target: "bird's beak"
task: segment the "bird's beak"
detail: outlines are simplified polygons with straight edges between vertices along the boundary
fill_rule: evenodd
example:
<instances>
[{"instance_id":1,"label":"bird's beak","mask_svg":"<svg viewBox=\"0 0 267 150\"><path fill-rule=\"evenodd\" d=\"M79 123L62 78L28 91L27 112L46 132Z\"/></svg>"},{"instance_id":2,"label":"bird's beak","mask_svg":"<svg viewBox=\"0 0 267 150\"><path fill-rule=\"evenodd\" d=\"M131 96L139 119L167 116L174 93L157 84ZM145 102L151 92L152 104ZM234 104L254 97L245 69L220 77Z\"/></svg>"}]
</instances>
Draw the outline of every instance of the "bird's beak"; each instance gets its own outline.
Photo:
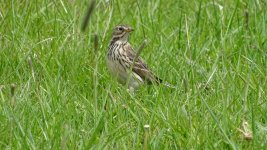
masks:
<instances>
[{"instance_id":1,"label":"bird's beak","mask_svg":"<svg viewBox=\"0 0 267 150\"><path fill-rule=\"evenodd\" d=\"M135 30L132 28L127 28L126 30L127 32L131 32Z\"/></svg>"}]
</instances>

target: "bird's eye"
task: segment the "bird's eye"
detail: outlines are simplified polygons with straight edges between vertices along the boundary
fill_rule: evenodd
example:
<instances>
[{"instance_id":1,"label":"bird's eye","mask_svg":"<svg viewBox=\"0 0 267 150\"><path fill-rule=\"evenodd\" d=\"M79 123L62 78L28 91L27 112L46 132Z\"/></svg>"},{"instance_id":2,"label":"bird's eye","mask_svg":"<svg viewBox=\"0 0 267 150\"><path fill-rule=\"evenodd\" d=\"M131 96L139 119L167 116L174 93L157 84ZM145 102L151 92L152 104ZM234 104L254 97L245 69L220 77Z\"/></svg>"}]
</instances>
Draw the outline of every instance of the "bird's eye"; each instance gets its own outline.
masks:
<instances>
[{"instance_id":1,"label":"bird's eye","mask_svg":"<svg viewBox=\"0 0 267 150\"><path fill-rule=\"evenodd\" d=\"M121 27L119 27L118 30L122 31L124 29Z\"/></svg>"}]
</instances>

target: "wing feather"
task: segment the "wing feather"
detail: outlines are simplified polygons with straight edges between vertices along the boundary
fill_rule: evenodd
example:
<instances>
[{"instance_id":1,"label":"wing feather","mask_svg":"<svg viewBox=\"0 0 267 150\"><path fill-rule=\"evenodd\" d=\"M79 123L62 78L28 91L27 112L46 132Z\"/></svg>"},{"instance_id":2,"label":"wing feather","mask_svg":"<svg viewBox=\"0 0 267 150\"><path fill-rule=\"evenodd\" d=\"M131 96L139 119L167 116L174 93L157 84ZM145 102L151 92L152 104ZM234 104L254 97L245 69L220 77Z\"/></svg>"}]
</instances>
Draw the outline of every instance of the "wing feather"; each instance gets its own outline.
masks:
<instances>
[{"instance_id":1,"label":"wing feather","mask_svg":"<svg viewBox=\"0 0 267 150\"><path fill-rule=\"evenodd\" d=\"M133 72L137 74L144 80L151 84L154 83L162 83L162 81L159 77L155 76L152 72L148 67L146 63L143 61L141 57L138 57L132 69ZM123 46L125 47L123 47L126 53L127 58L129 58L130 64L132 64L136 55L136 53L129 43L128 43Z\"/></svg>"}]
</instances>

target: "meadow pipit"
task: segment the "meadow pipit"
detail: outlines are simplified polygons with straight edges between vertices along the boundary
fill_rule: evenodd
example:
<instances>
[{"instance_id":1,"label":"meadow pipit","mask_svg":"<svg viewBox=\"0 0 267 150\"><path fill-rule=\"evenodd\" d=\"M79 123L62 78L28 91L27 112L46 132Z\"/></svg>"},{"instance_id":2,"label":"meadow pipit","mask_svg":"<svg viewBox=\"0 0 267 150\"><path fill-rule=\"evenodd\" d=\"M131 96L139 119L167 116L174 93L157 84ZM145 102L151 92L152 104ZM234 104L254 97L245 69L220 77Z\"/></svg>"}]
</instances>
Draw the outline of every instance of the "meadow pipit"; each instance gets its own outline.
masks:
<instances>
[{"instance_id":1,"label":"meadow pipit","mask_svg":"<svg viewBox=\"0 0 267 150\"><path fill-rule=\"evenodd\" d=\"M157 84L162 83L162 80L158 77L154 75L154 74L148 67L139 55L135 60L136 53L128 41L128 38L130 34L133 30L131 27L123 25L118 25L120 26L116 26L113 30L112 38L111 40L108 48L107 63L108 68L112 75L115 76L118 81L122 84L127 85L129 90L132 91L138 88L140 84L146 83L150 84L154 83Z\"/></svg>"}]
</instances>

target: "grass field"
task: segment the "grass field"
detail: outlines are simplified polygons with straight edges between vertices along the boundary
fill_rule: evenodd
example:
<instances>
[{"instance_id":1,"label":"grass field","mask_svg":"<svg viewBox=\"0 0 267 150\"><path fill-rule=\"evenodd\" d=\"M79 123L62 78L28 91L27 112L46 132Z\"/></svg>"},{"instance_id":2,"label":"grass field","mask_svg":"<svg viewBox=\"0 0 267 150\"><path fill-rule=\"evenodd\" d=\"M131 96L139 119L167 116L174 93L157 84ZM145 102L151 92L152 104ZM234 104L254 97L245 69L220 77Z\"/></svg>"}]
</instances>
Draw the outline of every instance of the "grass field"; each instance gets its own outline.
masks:
<instances>
[{"instance_id":1,"label":"grass field","mask_svg":"<svg viewBox=\"0 0 267 150\"><path fill-rule=\"evenodd\" d=\"M27 0L19 1L1 1L0 12L0 149L158 149L267 149L267 12L267 2L263 0L215 0L211 1L205 0L190 1L184 0L155 0L151 1L139 0L126 1L122 0L101 0L97 1L85 32L81 32L81 25L90 1L61 0L55 1L41 0L31 1ZM111 37L112 28L119 24L126 24L131 26L135 29L130 40L131 44L137 49L145 38L149 43L142 51L141 55L153 71L164 80L178 87L175 90L161 86L143 86L133 95L128 92L125 87L113 80L106 68L106 56L108 44ZM98 50L94 46L94 37L96 33L99 38ZM149 125L149 129L145 129L144 125Z\"/></svg>"}]
</instances>

